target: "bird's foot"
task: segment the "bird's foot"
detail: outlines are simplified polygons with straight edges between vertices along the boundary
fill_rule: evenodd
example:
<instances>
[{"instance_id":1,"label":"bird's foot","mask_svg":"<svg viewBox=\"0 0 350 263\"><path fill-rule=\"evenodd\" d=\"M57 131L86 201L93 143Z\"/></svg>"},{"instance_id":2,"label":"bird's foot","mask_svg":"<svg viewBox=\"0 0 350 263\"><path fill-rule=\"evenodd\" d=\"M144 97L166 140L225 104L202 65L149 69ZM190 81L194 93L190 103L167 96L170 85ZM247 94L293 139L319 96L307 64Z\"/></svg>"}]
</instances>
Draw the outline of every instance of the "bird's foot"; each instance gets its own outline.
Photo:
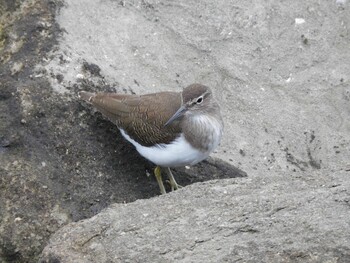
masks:
<instances>
[{"instance_id":1,"label":"bird's foot","mask_svg":"<svg viewBox=\"0 0 350 263\"><path fill-rule=\"evenodd\" d=\"M165 188L162 180L161 172L161 168L162 167L158 166L154 169L154 173L160 189L161 194L166 194Z\"/></svg>"},{"instance_id":2,"label":"bird's foot","mask_svg":"<svg viewBox=\"0 0 350 263\"><path fill-rule=\"evenodd\" d=\"M168 181L171 187L171 191L178 190L176 189L182 188L182 186L178 184L177 183L169 167L167 167L167 172L169 179L169 181Z\"/></svg>"},{"instance_id":3,"label":"bird's foot","mask_svg":"<svg viewBox=\"0 0 350 263\"><path fill-rule=\"evenodd\" d=\"M179 189L183 187L184 186L182 186L178 184L177 183L176 181L166 180L167 184L168 182L171 187L171 191L174 191Z\"/></svg>"}]
</instances>

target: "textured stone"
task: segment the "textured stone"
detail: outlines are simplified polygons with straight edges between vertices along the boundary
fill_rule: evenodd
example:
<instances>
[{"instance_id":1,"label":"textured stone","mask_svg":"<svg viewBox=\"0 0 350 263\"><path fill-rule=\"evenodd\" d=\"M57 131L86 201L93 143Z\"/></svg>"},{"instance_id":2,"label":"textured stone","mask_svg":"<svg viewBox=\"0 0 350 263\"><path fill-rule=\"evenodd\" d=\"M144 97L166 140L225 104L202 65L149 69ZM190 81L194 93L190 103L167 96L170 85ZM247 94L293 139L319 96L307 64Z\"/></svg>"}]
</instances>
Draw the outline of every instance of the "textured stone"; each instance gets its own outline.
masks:
<instances>
[{"instance_id":1,"label":"textured stone","mask_svg":"<svg viewBox=\"0 0 350 263\"><path fill-rule=\"evenodd\" d=\"M349 33L350 21L348 1L267 1L259 3L255 1L135 0L126 1L100 0L77 0L64 2L57 0L0 0L0 262L36 262L53 233L67 224L67 238L79 240L70 223L94 216L113 203L120 203L106 219L119 218L121 226L127 225L129 217L119 217L128 213L125 209L148 209L160 217L150 217L154 222L148 234L141 221L142 236L122 245L122 258L132 260L143 257L147 261L176 257L200 262L208 258L219 257L221 244L222 261L230 261L232 256L246 262L255 261L259 256L267 262L276 261L344 261L348 255L349 217L348 177L350 170L350 97L349 80L350 64ZM174 170L174 174L184 189L168 196L146 200L159 194L158 185L151 174L154 166L143 159L121 136L115 127L78 100L77 94L80 90L121 92L138 94L166 90L177 91L195 81L211 86L221 105L225 123L225 133L220 147L211 159L194 167ZM63 248L61 244L57 249L47 246L42 258L58 262ZM210 218L215 218L214 213L228 220L228 227L218 232ZM165 239L164 224L172 214L166 207L173 209L174 217L169 219L172 239ZM239 210L229 210L218 203L226 197ZM249 178L234 179L190 186L197 182L242 176ZM109 241L104 234L94 249L102 253L101 245ZM175 239L177 231L184 244L167 244ZM230 194L215 196L216 187ZM62 238L59 232L52 237L50 244ZM267 211L269 207L278 211L270 216ZM154 243L158 234L164 244ZM111 241L117 240L121 236L112 234ZM68 247L66 261L73 252ZM238 187L232 194L230 184ZM86 258L93 258L87 248ZM295 23L296 19L303 19L304 23ZM242 220L242 213L247 213L247 218ZM81 260L81 250L75 253ZM283 249L277 253L279 243ZM143 256L137 253L148 250ZM197 235L202 240L193 241ZM115 255L105 254L110 259Z\"/></svg>"},{"instance_id":2,"label":"textured stone","mask_svg":"<svg viewBox=\"0 0 350 263\"><path fill-rule=\"evenodd\" d=\"M301 178L286 178L282 175L263 178L241 179L231 179L194 184L174 193L147 200L141 200L127 204L115 204L92 218L65 226L53 235L48 245L43 252L41 262L51 262L54 258L62 262L223 262L348 262L350 255L350 220L349 194L350 184L346 173L333 177L320 174L311 176L306 174ZM323 186L315 187L314 180L318 180Z\"/></svg>"}]
</instances>

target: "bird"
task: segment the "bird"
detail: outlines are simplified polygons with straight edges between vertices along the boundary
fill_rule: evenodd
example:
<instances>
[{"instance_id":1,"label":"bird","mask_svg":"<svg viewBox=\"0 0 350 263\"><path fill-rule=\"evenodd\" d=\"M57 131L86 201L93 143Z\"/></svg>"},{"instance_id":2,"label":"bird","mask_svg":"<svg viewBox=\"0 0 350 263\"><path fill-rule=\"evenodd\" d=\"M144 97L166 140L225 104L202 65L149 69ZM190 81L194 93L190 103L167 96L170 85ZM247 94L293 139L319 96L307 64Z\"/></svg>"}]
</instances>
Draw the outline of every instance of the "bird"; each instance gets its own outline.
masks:
<instances>
[{"instance_id":1,"label":"bird","mask_svg":"<svg viewBox=\"0 0 350 263\"><path fill-rule=\"evenodd\" d=\"M93 93L85 91L79 92L79 97L94 107L118 127L123 137L135 147L139 154L156 165L154 173L162 195L166 193L162 178L162 169L166 170L172 191L180 189L170 169L171 168L195 165L208 157L218 146L222 137L224 125L219 105L215 99L211 89L207 86L196 83L186 87L180 92L174 92L166 91L141 95L112 93Z\"/></svg>"}]
</instances>

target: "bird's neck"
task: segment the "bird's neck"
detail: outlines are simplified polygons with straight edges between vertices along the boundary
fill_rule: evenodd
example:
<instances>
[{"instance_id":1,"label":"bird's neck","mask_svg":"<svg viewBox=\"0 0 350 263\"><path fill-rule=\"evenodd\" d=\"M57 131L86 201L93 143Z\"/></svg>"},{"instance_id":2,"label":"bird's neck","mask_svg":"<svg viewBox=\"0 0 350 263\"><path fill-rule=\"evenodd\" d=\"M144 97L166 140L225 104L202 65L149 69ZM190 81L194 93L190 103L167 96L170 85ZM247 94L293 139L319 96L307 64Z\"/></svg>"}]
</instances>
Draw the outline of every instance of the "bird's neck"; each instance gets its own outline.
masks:
<instances>
[{"instance_id":1,"label":"bird's neck","mask_svg":"<svg viewBox=\"0 0 350 263\"><path fill-rule=\"evenodd\" d=\"M183 123L183 130L186 140L190 142L192 146L198 149L203 152L212 152L218 145L220 141L222 135L223 129L223 122L220 115L215 115L202 113L200 114L194 114L189 116L185 116Z\"/></svg>"}]
</instances>

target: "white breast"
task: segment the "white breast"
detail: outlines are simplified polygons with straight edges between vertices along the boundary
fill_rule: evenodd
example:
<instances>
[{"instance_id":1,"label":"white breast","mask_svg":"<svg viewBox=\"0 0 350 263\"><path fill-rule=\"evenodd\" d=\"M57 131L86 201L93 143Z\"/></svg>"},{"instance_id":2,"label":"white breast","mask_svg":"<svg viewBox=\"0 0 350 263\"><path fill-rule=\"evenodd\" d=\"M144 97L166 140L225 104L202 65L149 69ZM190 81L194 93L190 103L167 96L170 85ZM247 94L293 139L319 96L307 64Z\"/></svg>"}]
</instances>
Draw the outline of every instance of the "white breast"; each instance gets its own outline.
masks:
<instances>
[{"instance_id":1,"label":"white breast","mask_svg":"<svg viewBox=\"0 0 350 263\"><path fill-rule=\"evenodd\" d=\"M182 133L175 141L170 144L160 144L150 147L143 146L134 140L122 129L120 129L123 136L136 147L137 150L141 155L157 165L165 167L176 167L180 166L193 165L207 158L212 151L219 145L222 136L223 126L222 121L213 117L204 115L197 116L192 116L192 128L196 131L208 137L203 141L209 142L209 144L202 148L207 150L200 151L189 144Z\"/></svg>"},{"instance_id":2,"label":"white breast","mask_svg":"<svg viewBox=\"0 0 350 263\"><path fill-rule=\"evenodd\" d=\"M173 143L169 144L159 144L155 146L150 147L146 147L141 145L126 134L124 130L120 129L121 132L124 137L135 146L137 150L141 155L157 165L165 167L176 167L180 166L193 165L207 158L210 152L204 153L196 149L189 144L185 139L183 135L177 138Z\"/></svg>"}]
</instances>

